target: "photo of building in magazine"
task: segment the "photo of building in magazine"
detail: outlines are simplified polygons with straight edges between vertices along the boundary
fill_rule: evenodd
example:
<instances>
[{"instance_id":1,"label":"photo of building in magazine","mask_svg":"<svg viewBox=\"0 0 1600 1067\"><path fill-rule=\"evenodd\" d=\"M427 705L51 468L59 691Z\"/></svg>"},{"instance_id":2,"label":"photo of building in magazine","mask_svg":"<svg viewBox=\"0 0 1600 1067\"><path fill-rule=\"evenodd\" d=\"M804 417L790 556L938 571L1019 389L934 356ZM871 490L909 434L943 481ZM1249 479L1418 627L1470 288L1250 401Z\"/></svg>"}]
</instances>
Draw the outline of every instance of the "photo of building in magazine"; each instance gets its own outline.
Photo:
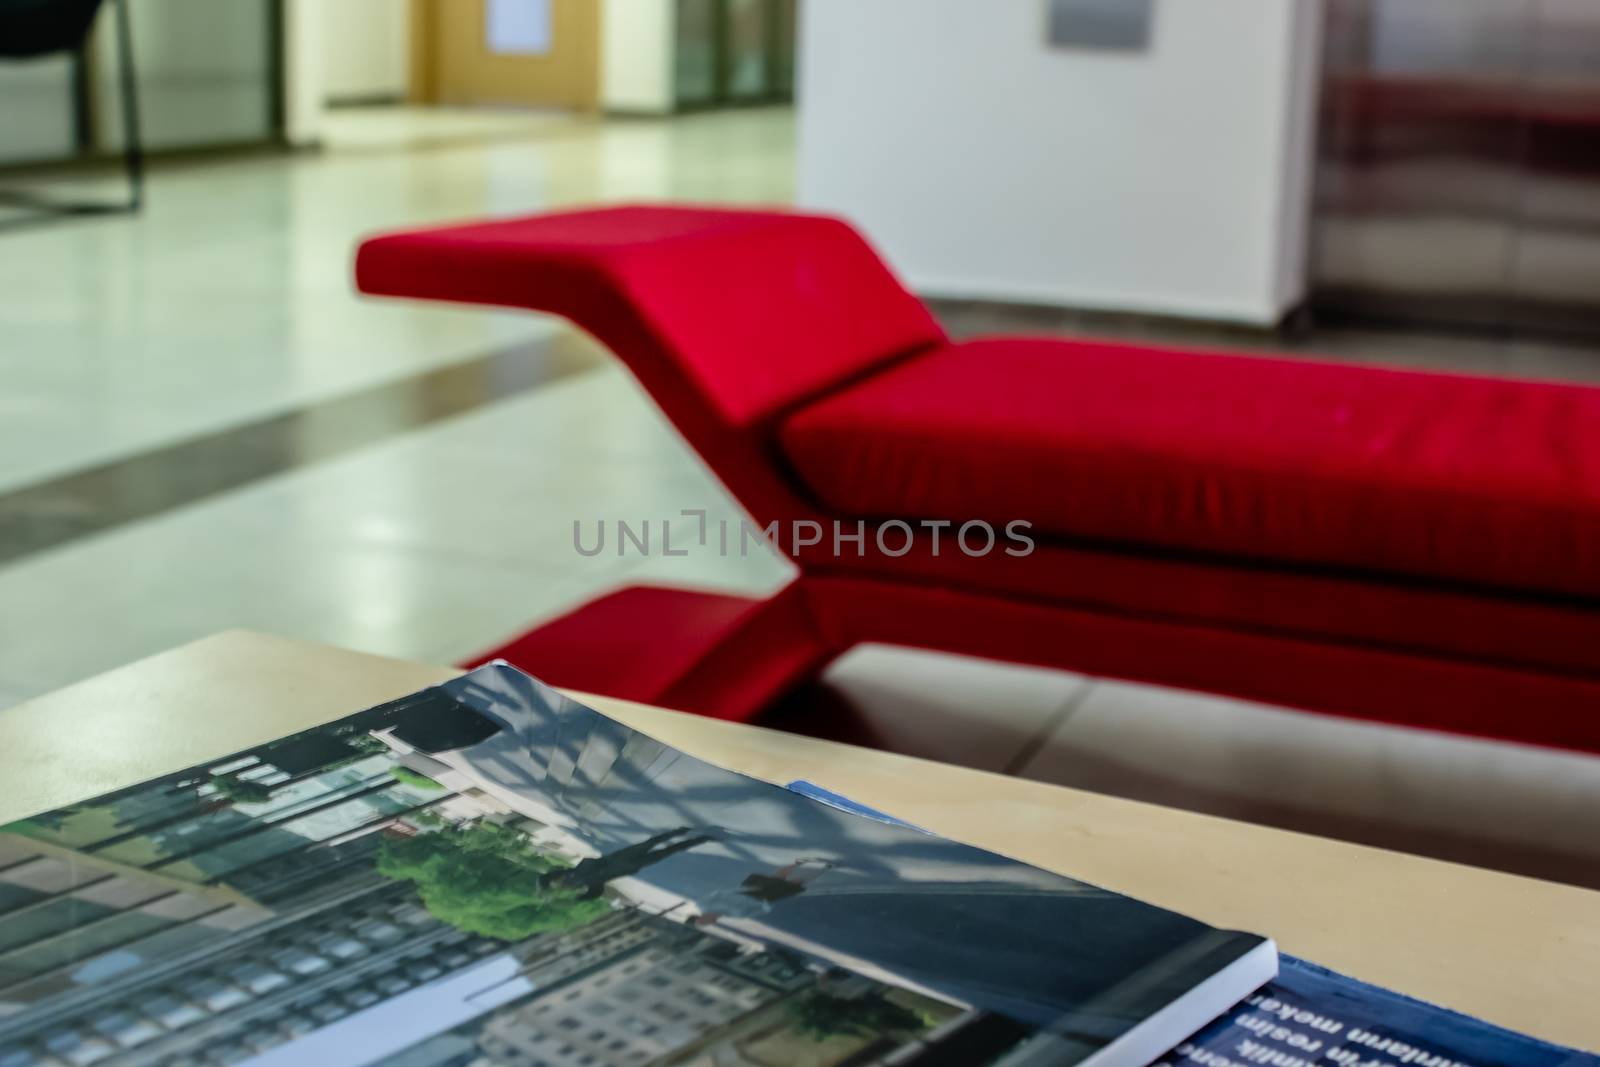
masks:
<instances>
[{"instance_id":1,"label":"photo of building in magazine","mask_svg":"<svg viewBox=\"0 0 1600 1067\"><path fill-rule=\"evenodd\" d=\"M714 767L599 714L499 664L418 694L254 749L9 825L0 834L0 1065L365 1064L587 1067L602 1065L1142 1064L1153 1060L1273 976L1277 959L1271 941L1213 928L1110 892Z\"/></svg>"}]
</instances>

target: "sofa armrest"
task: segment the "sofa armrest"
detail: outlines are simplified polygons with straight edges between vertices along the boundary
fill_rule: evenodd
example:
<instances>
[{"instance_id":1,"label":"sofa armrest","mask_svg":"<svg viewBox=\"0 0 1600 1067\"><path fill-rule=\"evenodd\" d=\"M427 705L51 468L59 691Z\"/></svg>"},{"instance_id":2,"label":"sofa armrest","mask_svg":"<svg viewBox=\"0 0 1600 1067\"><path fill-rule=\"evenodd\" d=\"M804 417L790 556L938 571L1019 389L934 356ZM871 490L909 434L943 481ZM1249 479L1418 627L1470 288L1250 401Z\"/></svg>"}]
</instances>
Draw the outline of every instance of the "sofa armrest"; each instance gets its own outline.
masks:
<instances>
[{"instance_id":1,"label":"sofa armrest","mask_svg":"<svg viewBox=\"0 0 1600 1067\"><path fill-rule=\"evenodd\" d=\"M567 317L615 351L692 439L696 422L706 418L728 430L747 429L886 362L944 341L944 334L922 303L906 291L860 234L839 219L794 213L655 206L628 206L542 215L383 235L362 243L356 262L357 285L367 293L527 308Z\"/></svg>"}]
</instances>

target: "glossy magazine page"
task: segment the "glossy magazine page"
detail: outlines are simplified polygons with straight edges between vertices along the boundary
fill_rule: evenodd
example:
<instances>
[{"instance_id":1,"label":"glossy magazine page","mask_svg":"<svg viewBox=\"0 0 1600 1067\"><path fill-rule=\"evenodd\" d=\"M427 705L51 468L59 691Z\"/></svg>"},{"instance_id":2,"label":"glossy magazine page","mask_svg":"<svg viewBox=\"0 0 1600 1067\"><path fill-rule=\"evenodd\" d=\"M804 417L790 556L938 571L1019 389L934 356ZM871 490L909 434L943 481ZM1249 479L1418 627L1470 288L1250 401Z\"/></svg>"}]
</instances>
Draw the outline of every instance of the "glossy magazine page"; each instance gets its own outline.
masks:
<instances>
[{"instance_id":1,"label":"glossy magazine page","mask_svg":"<svg viewBox=\"0 0 1600 1067\"><path fill-rule=\"evenodd\" d=\"M1141 902L709 765L584 707L506 666L498 665L343 720L6 827L0 838L0 1064L222 1064L593 1065L1142 1064L1186 1038L1272 976L1277 954L1262 937L1225 932Z\"/></svg>"}]
</instances>

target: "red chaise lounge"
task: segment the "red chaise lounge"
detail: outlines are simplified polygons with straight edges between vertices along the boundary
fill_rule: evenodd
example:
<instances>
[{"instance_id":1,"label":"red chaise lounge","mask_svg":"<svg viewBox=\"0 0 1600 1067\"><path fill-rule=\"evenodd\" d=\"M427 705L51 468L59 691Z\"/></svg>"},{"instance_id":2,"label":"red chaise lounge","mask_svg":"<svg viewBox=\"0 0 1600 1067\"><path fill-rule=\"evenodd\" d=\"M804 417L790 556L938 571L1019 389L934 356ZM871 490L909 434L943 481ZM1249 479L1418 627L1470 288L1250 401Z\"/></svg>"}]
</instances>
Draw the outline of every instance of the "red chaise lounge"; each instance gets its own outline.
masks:
<instances>
[{"instance_id":1,"label":"red chaise lounge","mask_svg":"<svg viewBox=\"0 0 1600 1067\"><path fill-rule=\"evenodd\" d=\"M570 318L617 354L760 525L815 520L831 534L798 554L799 578L769 600L647 587L626 588L530 632L494 653L560 684L744 719L856 643L874 641L945 650L1229 694L1298 708L1600 752L1600 389L1075 340L996 337L954 344L853 228L835 219L794 213L623 206L378 236L359 250L357 284L369 293L529 308ZM952 547L950 528L936 554L924 526L909 553L891 556L873 540L833 553L832 524L879 520L1031 521L1032 554L970 556Z\"/></svg>"}]
</instances>

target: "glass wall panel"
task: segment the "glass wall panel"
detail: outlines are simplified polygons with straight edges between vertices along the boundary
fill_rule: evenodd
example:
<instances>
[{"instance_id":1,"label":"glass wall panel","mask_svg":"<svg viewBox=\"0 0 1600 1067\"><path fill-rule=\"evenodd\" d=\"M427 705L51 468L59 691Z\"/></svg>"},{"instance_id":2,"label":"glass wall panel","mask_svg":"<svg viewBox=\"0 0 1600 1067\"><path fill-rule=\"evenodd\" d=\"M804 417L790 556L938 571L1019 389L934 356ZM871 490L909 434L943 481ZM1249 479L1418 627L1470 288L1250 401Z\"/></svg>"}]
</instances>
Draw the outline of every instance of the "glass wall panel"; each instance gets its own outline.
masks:
<instances>
[{"instance_id":1,"label":"glass wall panel","mask_svg":"<svg viewBox=\"0 0 1600 1067\"><path fill-rule=\"evenodd\" d=\"M791 99L793 95L797 0L676 0L675 75L676 107L683 108L751 104Z\"/></svg>"},{"instance_id":2,"label":"glass wall panel","mask_svg":"<svg viewBox=\"0 0 1600 1067\"><path fill-rule=\"evenodd\" d=\"M773 8L772 0L726 0L727 66L726 98L731 102L746 102L768 98L772 93L772 56Z\"/></svg>"},{"instance_id":3,"label":"glass wall panel","mask_svg":"<svg viewBox=\"0 0 1600 1067\"><path fill-rule=\"evenodd\" d=\"M33 60L0 62L0 163L30 162L68 157L75 152L72 64L69 58L64 56Z\"/></svg>"},{"instance_id":4,"label":"glass wall panel","mask_svg":"<svg viewBox=\"0 0 1600 1067\"><path fill-rule=\"evenodd\" d=\"M772 88L774 95L780 99L792 99L795 89L795 79L797 36L797 0L774 0L772 26Z\"/></svg>"},{"instance_id":5,"label":"glass wall panel","mask_svg":"<svg viewBox=\"0 0 1600 1067\"><path fill-rule=\"evenodd\" d=\"M131 1L132 25L144 140L150 149L186 148L260 142L277 134L277 44L280 13L277 0L161 0L154 2ZM103 117L103 148L121 147L121 127L113 34L100 33L97 60L105 76L99 79L98 108Z\"/></svg>"},{"instance_id":6,"label":"glass wall panel","mask_svg":"<svg viewBox=\"0 0 1600 1067\"><path fill-rule=\"evenodd\" d=\"M700 107L714 103L717 96L718 68L718 0L678 0L676 8L675 72L675 98L678 107Z\"/></svg>"},{"instance_id":7,"label":"glass wall panel","mask_svg":"<svg viewBox=\"0 0 1600 1067\"><path fill-rule=\"evenodd\" d=\"M1325 311L1472 327L1600 332L1600 158L1592 118L1600 107L1600 11L1591 0L1330 0L1326 10L1314 269L1316 305Z\"/></svg>"}]
</instances>

